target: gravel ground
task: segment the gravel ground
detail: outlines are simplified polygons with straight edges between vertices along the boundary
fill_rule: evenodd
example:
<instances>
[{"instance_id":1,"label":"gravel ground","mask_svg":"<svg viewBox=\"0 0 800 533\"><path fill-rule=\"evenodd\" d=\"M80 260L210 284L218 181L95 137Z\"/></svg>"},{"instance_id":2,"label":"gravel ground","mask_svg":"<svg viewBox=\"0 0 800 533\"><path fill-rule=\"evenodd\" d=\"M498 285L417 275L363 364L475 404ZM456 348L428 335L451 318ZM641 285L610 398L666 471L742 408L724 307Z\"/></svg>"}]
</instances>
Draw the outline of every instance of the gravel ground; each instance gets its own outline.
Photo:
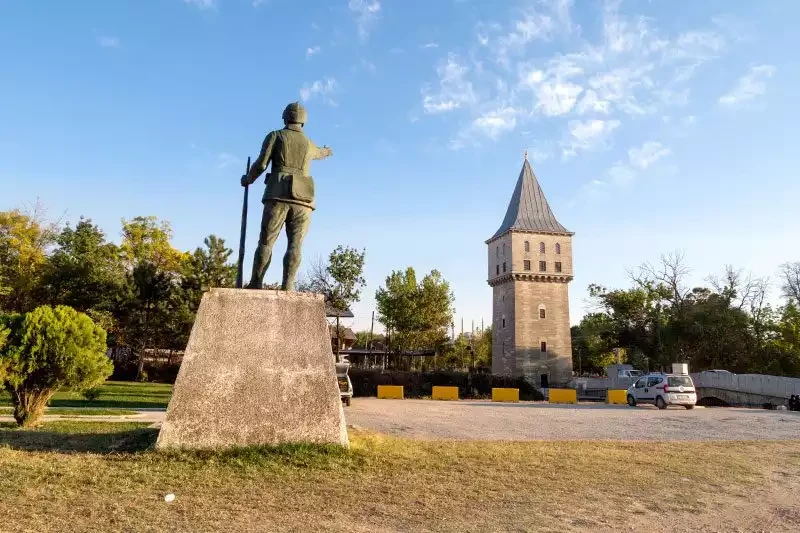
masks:
<instances>
[{"instance_id":1,"label":"gravel ground","mask_svg":"<svg viewBox=\"0 0 800 533\"><path fill-rule=\"evenodd\" d=\"M482 401L380 400L373 398L353 398L351 407L345 407L347 424L401 437L428 439L487 440L625 440L648 441L703 440L777 440L800 439L800 412L729 408L696 408L690 411L675 406L662 411L650 406L630 407L599 404L560 405L528 402L502 404Z\"/></svg>"}]
</instances>

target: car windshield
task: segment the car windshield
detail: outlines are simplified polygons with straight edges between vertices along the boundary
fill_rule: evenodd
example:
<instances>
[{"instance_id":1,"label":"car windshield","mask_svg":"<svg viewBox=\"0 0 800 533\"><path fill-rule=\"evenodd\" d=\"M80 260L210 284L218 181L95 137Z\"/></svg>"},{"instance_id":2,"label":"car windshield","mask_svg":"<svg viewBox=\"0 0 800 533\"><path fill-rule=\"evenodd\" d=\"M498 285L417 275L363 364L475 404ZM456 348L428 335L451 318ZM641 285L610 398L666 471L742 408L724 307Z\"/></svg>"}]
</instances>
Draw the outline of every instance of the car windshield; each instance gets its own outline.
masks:
<instances>
[{"instance_id":1,"label":"car windshield","mask_svg":"<svg viewBox=\"0 0 800 533\"><path fill-rule=\"evenodd\" d=\"M681 386L686 387L693 387L693 383L688 376L678 376L674 377L668 377L668 387L679 387Z\"/></svg>"}]
</instances>

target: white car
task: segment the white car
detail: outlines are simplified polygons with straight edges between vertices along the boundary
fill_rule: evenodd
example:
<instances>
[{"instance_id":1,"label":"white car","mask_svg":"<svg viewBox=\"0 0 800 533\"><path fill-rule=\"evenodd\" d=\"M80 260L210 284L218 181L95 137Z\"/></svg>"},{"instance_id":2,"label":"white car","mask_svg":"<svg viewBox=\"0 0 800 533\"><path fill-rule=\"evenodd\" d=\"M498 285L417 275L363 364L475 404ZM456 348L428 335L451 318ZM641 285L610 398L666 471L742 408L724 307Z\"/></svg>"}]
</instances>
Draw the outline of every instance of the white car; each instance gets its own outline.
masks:
<instances>
[{"instance_id":1,"label":"white car","mask_svg":"<svg viewBox=\"0 0 800 533\"><path fill-rule=\"evenodd\" d=\"M627 404L632 407L640 403L647 403L654 404L660 409L665 409L670 405L678 405L690 409L694 408L697 401L695 386L690 376L673 374L649 374L638 379L632 386L627 389Z\"/></svg>"}]
</instances>

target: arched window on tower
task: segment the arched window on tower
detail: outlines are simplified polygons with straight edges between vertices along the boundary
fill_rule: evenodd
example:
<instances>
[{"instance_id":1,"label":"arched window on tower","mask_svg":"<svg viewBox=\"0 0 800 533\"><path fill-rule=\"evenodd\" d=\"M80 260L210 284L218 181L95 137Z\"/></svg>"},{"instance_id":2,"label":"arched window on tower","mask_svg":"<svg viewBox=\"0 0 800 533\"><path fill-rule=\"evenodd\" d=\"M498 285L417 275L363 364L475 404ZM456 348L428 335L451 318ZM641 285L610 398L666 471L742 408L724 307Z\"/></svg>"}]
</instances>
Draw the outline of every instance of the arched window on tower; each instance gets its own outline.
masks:
<instances>
[{"instance_id":1,"label":"arched window on tower","mask_svg":"<svg viewBox=\"0 0 800 533\"><path fill-rule=\"evenodd\" d=\"M499 246L496 246L496 258L499 258Z\"/></svg>"},{"instance_id":2,"label":"arched window on tower","mask_svg":"<svg viewBox=\"0 0 800 533\"><path fill-rule=\"evenodd\" d=\"M540 253L545 253L546 247L545 249L545 244L544 242L540 242L539 245L539 249Z\"/></svg>"},{"instance_id":3,"label":"arched window on tower","mask_svg":"<svg viewBox=\"0 0 800 533\"><path fill-rule=\"evenodd\" d=\"M529 252L530 250L530 245L529 241L526 240L524 243L524 250L525 252Z\"/></svg>"},{"instance_id":4,"label":"arched window on tower","mask_svg":"<svg viewBox=\"0 0 800 533\"><path fill-rule=\"evenodd\" d=\"M556 243L555 246L555 253L557 254L561 254L561 248L560 243Z\"/></svg>"},{"instance_id":5,"label":"arched window on tower","mask_svg":"<svg viewBox=\"0 0 800 533\"><path fill-rule=\"evenodd\" d=\"M502 248L503 255L505 258L506 252L506 247L505 243L503 243Z\"/></svg>"}]
</instances>

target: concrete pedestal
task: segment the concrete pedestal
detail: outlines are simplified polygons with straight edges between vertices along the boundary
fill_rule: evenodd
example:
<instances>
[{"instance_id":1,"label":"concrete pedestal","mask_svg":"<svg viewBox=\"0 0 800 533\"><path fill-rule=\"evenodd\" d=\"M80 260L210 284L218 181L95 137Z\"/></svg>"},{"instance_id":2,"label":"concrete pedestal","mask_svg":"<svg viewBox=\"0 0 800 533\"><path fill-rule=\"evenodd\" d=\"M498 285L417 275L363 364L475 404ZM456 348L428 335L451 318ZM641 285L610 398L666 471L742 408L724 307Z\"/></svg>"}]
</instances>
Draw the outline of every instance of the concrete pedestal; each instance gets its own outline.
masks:
<instances>
[{"instance_id":1,"label":"concrete pedestal","mask_svg":"<svg viewBox=\"0 0 800 533\"><path fill-rule=\"evenodd\" d=\"M323 298L319 295L268 290L212 289L203 296L175 384L173 394L156 444L157 448L210 448L304 442L348 445L345 420L336 378Z\"/></svg>"}]
</instances>

